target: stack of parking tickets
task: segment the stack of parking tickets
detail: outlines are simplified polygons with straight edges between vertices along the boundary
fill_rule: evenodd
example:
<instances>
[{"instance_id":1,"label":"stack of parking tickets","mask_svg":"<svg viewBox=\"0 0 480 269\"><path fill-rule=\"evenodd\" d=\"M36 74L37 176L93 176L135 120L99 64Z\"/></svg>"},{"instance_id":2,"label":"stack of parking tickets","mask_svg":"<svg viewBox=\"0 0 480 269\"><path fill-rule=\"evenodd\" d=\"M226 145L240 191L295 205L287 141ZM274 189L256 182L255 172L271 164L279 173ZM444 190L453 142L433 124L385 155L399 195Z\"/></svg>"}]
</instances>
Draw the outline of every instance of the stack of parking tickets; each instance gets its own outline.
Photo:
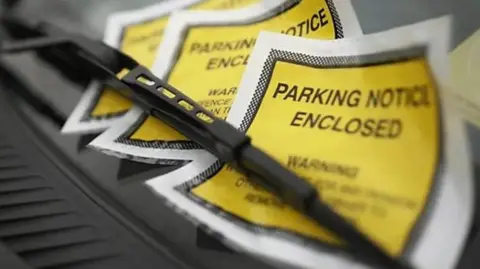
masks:
<instances>
[{"instance_id":1,"label":"stack of parking tickets","mask_svg":"<svg viewBox=\"0 0 480 269\"><path fill-rule=\"evenodd\" d=\"M188 95L221 118L226 117L235 98L241 78L256 42L257 37L261 30L266 30L309 38L330 40L361 35L361 31L353 9L349 0L267 0L241 9L225 11L184 11L171 16L152 69L153 73ZM182 163L203 157L204 151L173 129L153 117L148 117L139 109L134 109L125 115L124 119L104 133L97 140L104 152L117 156L150 163Z\"/></svg>"},{"instance_id":2,"label":"stack of parking tickets","mask_svg":"<svg viewBox=\"0 0 480 269\"><path fill-rule=\"evenodd\" d=\"M195 100L219 117L225 119L252 138L253 143L316 187L324 200L391 255L406 260L418 269L454 269L471 225L473 207L473 186L469 155L463 123L457 112L458 100L452 97L448 58L451 18L443 17L378 33L363 36L349 0L246 0L242 1L212 0L184 0L167 2L140 10L113 15L109 20L105 40L109 45L117 47L152 69L153 73ZM144 182L175 210L232 248L255 256L272 264L289 267L332 269L374 268L345 254L345 245L327 230L291 208L276 197L264 190L158 119L148 115L112 90L93 82L63 128L66 133L102 132L89 146L110 155L148 163L185 164L167 173L152 178ZM189 9L171 14L172 10Z\"/></svg>"},{"instance_id":3,"label":"stack of parking tickets","mask_svg":"<svg viewBox=\"0 0 480 269\"><path fill-rule=\"evenodd\" d=\"M148 67L152 67L158 46L161 42L171 13L182 9L191 10L217 10L241 8L261 1L259 0L169 0L137 10L115 13L108 17L104 37L104 42L113 47L117 48L131 56L140 63ZM94 82L89 86L63 128L62 133L98 133L120 121L133 105L130 101L113 90Z\"/></svg>"}]
</instances>

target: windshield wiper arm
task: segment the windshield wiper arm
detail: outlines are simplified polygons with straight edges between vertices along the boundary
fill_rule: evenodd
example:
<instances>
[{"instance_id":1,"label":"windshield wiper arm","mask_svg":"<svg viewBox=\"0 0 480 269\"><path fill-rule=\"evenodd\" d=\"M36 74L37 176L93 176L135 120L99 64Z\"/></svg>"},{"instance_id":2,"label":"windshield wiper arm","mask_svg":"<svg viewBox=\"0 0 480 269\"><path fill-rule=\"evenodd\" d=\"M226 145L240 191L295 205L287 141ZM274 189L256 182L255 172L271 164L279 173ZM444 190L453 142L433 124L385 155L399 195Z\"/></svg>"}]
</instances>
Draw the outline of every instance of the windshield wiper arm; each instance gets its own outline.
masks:
<instances>
[{"instance_id":1,"label":"windshield wiper arm","mask_svg":"<svg viewBox=\"0 0 480 269\"><path fill-rule=\"evenodd\" d=\"M190 98L155 76L145 67L139 64L132 58L98 40L94 40L79 34L68 33L46 22L32 23L22 18L7 16L2 20L10 31L26 31L34 34L33 38L22 39L18 41L5 43L0 48L0 53L11 53L32 50L42 53L48 52L49 57L42 58L73 79L68 68L74 65L86 75L102 80L132 100L151 115L160 119L193 141L199 144L223 161L228 163L251 180L277 195L286 203L329 230L345 242L350 253L363 260L366 258L383 268L402 269L413 268L404 261L391 256L348 221L336 212L323 201L314 187L258 148L252 145L249 137L225 121L217 117Z\"/></svg>"},{"instance_id":2,"label":"windshield wiper arm","mask_svg":"<svg viewBox=\"0 0 480 269\"><path fill-rule=\"evenodd\" d=\"M33 91L31 86L25 83L26 79L24 79L15 72L10 69L6 64L0 61L0 80L5 90L19 97L27 104L38 113L42 115L52 122L54 125L60 129L65 124L66 120L66 116L61 113L61 112L54 108L54 106L38 94Z\"/></svg>"}]
</instances>

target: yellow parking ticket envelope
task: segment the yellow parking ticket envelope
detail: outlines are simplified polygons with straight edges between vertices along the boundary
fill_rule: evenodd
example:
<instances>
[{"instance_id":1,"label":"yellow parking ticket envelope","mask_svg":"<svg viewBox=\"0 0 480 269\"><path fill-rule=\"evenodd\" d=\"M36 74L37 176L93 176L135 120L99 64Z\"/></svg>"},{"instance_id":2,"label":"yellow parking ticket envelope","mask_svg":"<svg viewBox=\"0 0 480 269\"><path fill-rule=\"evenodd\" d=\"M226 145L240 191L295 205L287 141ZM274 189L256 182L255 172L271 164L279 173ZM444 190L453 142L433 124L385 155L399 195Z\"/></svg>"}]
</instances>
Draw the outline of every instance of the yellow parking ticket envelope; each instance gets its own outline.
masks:
<instances>
[{"instance_id":1,"label":"yellow parking ticket envelope","mask_svg":"<svg viewBox=\"0 0 480 269\"><path fill-rule=\"evenodd\" d=\"M349 0L268 0L242 9L218 12L208 11L188 11L175 14L170 19L163 41L158 50L156 61L152 70L155 74L183 92L220 117L225 118L237 93L237 88L246 65L249 61L249 55L255 45L256 39L261 30L269 30L291 35L320 39L337 39L354 36L361 33L356 16ZM130 112L125 120L103 133L92 145L116 156L126 156L139 161L153 162L158 159L175 160L192 160L203 153L200 147L157 119L143 114L140 110Z\"/></svg>"},{"instance_id":2,"label":"yellow parking ticket envelope","mask_svg":"<svg viewBox=\"0 0 480 269\"><path fill-rule=\"evenodd\" d=\"M448 52L450 17L442 17L424 22L358 38L329 41L307 39L266 32L260 34L227 120L251 137L254 144L318 188L321 198L393 256L405 259L419 269L454 269L471 224L473 209L473 182L463 123L452 105L453 101L443 98L449 83ZM323 228L297 212L235 171L210 156L172 173L149 180L147 184L180 212L229 244L270 261L303 268L374 268L347 258L342 251L345 245Z\"/></svg>"},{"instance_id":3,"label":"yellow parking ticket envelope","mask_svg":"<svg viewBox=\"0 0 480 269\"><path fill-rule=\"evenodd\" d=\"M207 9L216 10L243 7L261 0L169 0L137 10L120 12L112 14L107 20L104 38L105 43L126 53L147 67L153 66L157 48L161 41L171 12L182 9ZM86 133L102 131L119 121L133 105L131 101L111 89L103 87L97 81L90 84L64 126L61 132L68 133Z\"/></svg>"}]
</instances>

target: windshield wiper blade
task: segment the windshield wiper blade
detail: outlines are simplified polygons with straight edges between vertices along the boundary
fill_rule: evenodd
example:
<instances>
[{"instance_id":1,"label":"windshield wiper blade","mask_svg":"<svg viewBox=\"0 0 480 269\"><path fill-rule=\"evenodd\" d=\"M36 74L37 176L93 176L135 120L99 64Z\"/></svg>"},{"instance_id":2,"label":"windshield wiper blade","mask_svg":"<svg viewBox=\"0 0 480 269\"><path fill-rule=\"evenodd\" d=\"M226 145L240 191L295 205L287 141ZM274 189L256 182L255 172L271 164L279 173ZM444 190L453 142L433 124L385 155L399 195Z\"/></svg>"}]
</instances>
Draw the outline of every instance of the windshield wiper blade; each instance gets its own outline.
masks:
<instances>
[{"instance_id":1,"label":"windshield wiper blade","mask_svg":"<svg viewBox=\"0 0 480 269\"><path fill-rule=\"evenodd\" d=\"M30 50L41 52L47 51L51 57L42 59L48 61L61 72L68 73L68 68L74 65L85 74L103 81L134 101L151 115L158 118L203 147L221 160L228 163L238 171L246 175L251 180L280 197L283 201L329 230L345 242L349 253L363 260L367 259L382 268L402 269L413 268L404 261L391 256L348 221L336 212L323 201L314 187L261 150L251 144L250 138L225 121L217 117L190 98L155 76L145 67L139 64L132 58L98 40L94 40L82 35L66 32L46 22L32 23L23 18L5 16L2 21L10 31L23 31L31 33L33 37L3 44L0 48L0 53L12 53ZM62 59L59 63L54 59Z\"/></svg>"}]
</instances>

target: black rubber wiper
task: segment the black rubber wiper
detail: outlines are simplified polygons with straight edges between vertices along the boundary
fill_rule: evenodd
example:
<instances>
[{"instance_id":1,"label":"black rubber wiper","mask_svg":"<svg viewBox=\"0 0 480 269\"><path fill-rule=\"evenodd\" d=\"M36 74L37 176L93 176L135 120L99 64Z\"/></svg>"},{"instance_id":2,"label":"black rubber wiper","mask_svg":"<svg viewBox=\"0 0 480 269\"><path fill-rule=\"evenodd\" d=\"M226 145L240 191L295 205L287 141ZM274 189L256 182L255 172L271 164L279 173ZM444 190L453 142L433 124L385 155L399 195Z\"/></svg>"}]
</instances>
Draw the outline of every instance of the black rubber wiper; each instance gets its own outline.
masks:
<instances>
[{"instance_id":1,"label":"black rubber wiper","mask_svg":"<svg viewBox=\"0 0 480 269\"><path fill-rule=\"evenodd\" d=\"M324 202L314 187L306 181L282 165L273 158L252 144L250 138L225 121L217 117L178 90L156 77L145 67L139 64L132 58L98 40L94 40L82 35L66 32L46 22L35 22L9 15L1 19L9 32L17 34L17 40L13 42L4 42L0 48L0 53L12 53L32 50L38 52L39 56L72 81L81 81L88 77L100 80L116 89L123 95L127 96L151 115L158 118L172 127L245 175L251 180L280 197L283 201L329 230L345 243L347 252L362 260L367 259L380 268L405 269L412 267L402 260L394 258Z\"/></svg>"}]
</instances>

